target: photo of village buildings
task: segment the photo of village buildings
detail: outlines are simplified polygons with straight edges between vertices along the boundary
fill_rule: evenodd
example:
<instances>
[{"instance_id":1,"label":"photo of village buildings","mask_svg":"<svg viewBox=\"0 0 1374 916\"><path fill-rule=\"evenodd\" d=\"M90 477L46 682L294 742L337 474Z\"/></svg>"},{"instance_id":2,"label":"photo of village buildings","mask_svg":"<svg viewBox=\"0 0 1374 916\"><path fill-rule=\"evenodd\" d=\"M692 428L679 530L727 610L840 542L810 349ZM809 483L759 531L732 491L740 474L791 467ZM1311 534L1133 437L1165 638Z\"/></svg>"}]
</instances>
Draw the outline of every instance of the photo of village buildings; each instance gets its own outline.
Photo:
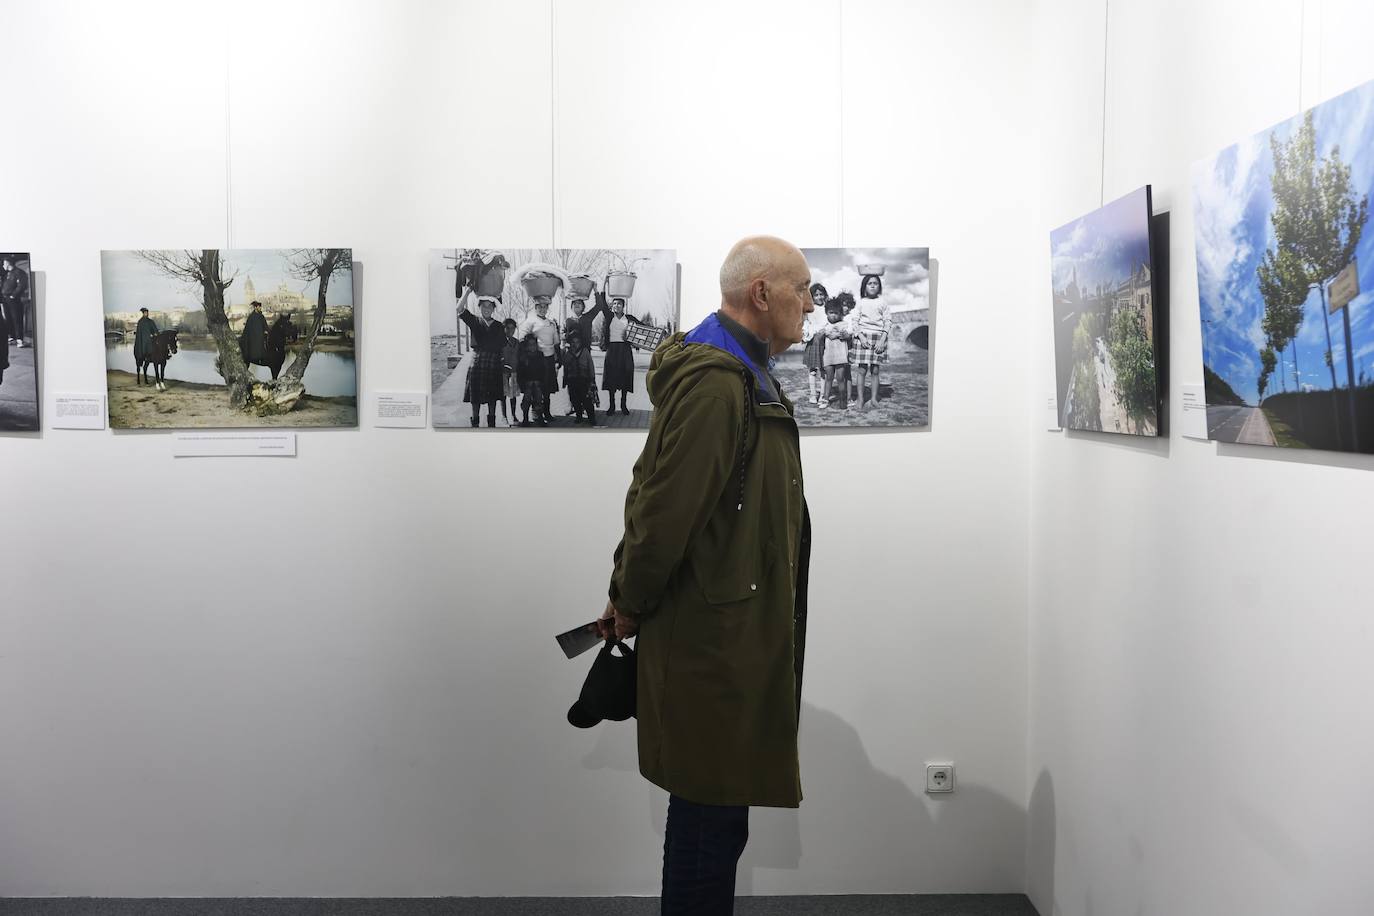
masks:
<instances>
[{"instance_id":1,"label":"photo of village buildings","mask_svg":"<svg viewBox=\"0 0 1374 916\"><path fill-rule=\"evenodd\" d=\"M1159 410L1157 320L1150 230L1151 206L1149 185L1051 232L1056 389L1061 426L1068 429L1148 436L1159 435Z\"/></svg>"},{"instance_id":2,"label":"photo of village buildings","mask_svg":"<svg viewBox=\"0 0 1374 916\"><path fill-rule=\"evenodd\" d=\"M109 416L113 428L171 428L352 426L357 424L356 342L351 249L200 250L102 251L102 274Z\"/></svg>"}]
</instances>

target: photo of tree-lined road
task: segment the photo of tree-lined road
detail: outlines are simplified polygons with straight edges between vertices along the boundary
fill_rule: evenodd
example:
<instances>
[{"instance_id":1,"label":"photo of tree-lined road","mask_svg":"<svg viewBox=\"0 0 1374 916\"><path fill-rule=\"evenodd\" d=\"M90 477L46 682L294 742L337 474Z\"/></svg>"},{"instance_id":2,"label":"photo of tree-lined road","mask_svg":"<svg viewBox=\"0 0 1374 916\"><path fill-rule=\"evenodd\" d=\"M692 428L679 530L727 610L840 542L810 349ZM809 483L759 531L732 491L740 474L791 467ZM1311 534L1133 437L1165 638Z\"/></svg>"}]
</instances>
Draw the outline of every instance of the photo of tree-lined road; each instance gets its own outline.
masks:
<instances>
[{"instance_id":1,"label":"photo of tree-lined road","mask_svg":"<svg viewBox=\"0 0 1374 916\"><path fill-rule=\"evenodd\" d=\"M1153 436L1158 434L1158 404L1156 322L1150 231L1151 203L1149 185L1051 232L1056 360L1056 384L1061 426L1070 429Z\"/></svg>"},{"instance_id":2,"label":"photo of tree-lined road","mask_svg":"<svg viewBox=\"0 0 1374 916\"><path fill-rule=\"evenodd\" d=\"M1227 149L1195 166L1193 177L1198 276L1209 437L1220 442L1374 453L1374 237L1367 234L1369 192L1374 185L1374 83L1368 83Z\"/></svg>"}]
</instances>

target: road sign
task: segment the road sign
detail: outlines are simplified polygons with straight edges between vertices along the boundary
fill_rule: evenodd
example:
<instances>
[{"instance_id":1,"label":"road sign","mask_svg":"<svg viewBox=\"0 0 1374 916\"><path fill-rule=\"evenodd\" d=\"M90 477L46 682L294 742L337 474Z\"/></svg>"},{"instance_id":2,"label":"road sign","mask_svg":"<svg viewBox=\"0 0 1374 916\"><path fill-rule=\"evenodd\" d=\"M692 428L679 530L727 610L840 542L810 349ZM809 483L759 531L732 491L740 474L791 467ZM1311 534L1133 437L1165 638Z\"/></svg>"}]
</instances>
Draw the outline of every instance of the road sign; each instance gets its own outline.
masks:
<instances>
[{"instance_id":1,"label":"road sign","mask_svg":"<svg viewBox=\"0 0 1374 916\"><path fill-rule=\"evenodd\" d=\"M1359 294L1358 268L1356 259L1352 258L1352 262L1338 274L1332 282L1329 288L1329 313L1333 314L1338 310L1343 308Z\"/></svg>"}]
</instances>

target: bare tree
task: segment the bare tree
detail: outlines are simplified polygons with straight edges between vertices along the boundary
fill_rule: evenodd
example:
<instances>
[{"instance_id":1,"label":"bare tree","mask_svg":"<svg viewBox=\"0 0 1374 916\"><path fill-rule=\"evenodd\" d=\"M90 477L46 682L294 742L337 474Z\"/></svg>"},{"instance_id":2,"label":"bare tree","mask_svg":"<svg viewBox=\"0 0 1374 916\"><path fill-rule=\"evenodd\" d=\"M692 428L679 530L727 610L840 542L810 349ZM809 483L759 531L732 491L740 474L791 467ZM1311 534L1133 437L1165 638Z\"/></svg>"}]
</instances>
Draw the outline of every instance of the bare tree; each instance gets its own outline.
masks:
<instances>
[{"instance_id":1,"label":"bare tree","mask_svg":"<svg viewBox=\"0 0 1374 916\"><path fill-rule=\"evenodd\" d=\"M241 409L250 407L253 396L253 386L256 380L243 360L238 343L230 327L224 304L224 294L237 277L237 272L224 280L219 249L199 250L139 250L135 255L169 278L199 288L209 333L215 342L218 353L217 367L228 389L231 406Z\"/></svg>"},{"instance_id":2,"label":"bare tree","mask_svg":"<svg viewBox=\"0 0 1374 916\"><path fill-rule=\"evenodd\" d=\"M209 332L216 344L218 355L216 366L228 389L231 406L261 415L285 413L294 408L305 391L302 379L314 350L325 314L329 282L336 273L344 272L351 276L351 251L347 249L296 249L290 255L289 268L296 278L318 283L317 301L309 321L303 344L291 365L275 381L263 381L254 376L243 359L238 340L231 329L225 307L224 294L237 277L237 273L224 280L219 249L168 251L146 250L137 252L138 257L172 279L199 287Z\"/></svg>"},{"instance_id":3,"label":"bare tree","mask_svg":"<svg viewBox=\"0 0 1374 916\"><path fill-rule=\"evenodd\" d=\"M259 413L284 413L291 410L306 392L302 380L317 344L317 339L327 311L327 297L330 280L338 273L350 279L352 268L351 249L311 248L294 250L291 254L289 264L292 274L299 279L318 284L316 305L310 317L309 328L303 333L303 342L293 361L274 382L258 382Z\"/></svg>"}]
</instances>

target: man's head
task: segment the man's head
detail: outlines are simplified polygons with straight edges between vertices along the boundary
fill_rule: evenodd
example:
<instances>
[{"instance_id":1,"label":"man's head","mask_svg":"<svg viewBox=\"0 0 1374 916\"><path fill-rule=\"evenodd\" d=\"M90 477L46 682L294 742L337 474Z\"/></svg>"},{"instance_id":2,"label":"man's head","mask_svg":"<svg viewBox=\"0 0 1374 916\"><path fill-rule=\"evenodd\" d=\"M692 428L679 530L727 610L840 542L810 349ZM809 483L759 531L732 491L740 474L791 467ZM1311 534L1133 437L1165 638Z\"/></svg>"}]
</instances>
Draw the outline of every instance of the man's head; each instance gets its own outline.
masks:
<instances>
[{"instance_id":1,"label":"man's head","mask_svg":"<svg viewBox=\"0 0 1374 916\"><path fill-rule=\"evenodd\" d=\"M805 316L816 308L810 293L810 269L800 250L782 239L769 236L753 236L736 243L727 255L720 271L720 283L723 312L769 343L771 353L776 354L801 341Z\"/></svg>"},{"instance_id":2,"label":"man's head","mask_svg":"<svg viewBox=\"0 0 1374 916\"><path fill-rule=\"evenodd\" d=\"M251 308L256 312L261 312L263 307L261 302L257 301L253 301L251 304Z\"/></svg>"}]
</instances>

